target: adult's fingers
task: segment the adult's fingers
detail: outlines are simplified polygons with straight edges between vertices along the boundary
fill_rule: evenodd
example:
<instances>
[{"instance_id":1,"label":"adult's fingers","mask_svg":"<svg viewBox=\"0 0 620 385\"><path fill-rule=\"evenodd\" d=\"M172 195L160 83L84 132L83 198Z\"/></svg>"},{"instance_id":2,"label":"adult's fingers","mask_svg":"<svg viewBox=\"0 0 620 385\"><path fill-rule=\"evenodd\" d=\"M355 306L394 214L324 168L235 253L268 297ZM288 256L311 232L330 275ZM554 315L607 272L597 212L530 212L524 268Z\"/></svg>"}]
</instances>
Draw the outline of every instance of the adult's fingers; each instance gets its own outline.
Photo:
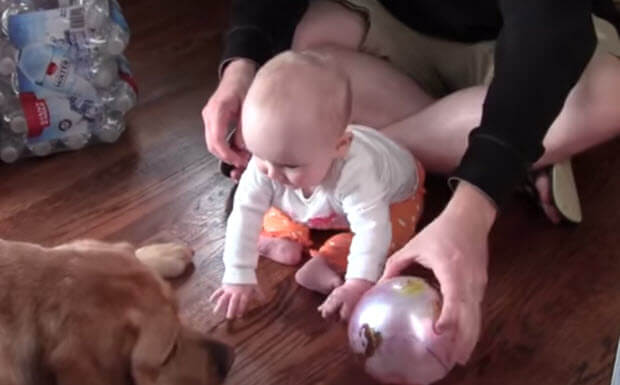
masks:
<instances>
[{"instance_id":1,"label":"adult's fingers","mask_svg":"<svg viewBox=\"0 0 620 385\"><path fill-rule=\"evenodd\" d=\"M455 361L462 365L466 364L474 350L480 334L481 320L481 312L480 305L474 301L466 301L458 299L444 301L441 314L436 326L437 333L442 334L448 334L454 336L452 355Z\"/></svg>"},{"instance_id":2,"label":"adult's fingers","mask_svg":"<svg viewBox=\"0 0 620 385\"><path fill-rule=\"evenodd\" d=\"M230 176L233 180L238 181L240 178L244 170L244 168L236 168L231 171Z\"/></svg>"},{"instance_id":3,"label":"adult's fingers","mask_svg":"<svg viewBox=\"0 0 620 385\"><path fill-rule=\"evenodd\" d=\"M460 309L463 304L463 302L459 300L444 299L440 315L435 325L436 332L442 334L451 330L457 332L458 332L459 321L460 317L461 309Z\"/></svg>"},{"instance_id":4,"label":"adult's fingers","mask_svg":"<svg viewBox=\"0 0 620 385\"><path fill-rule=\"evenodd\" d=\"M426 267L432 269L439 283L443 301L442 309L439 317L436 323L436 330L440 333L450 329L458 329L463 306L473 300L472 295L472 289L463 277L463 269L456 267L451 264L452 258L442 259L443 262L437 263L425 263Z\"/></svg>"},{"instance_id":5,"label":"adult's fingers","mask_svg":"<svg viewBox=\"0 0 620 385\"><path fill-rule=\"evenodd\" d=\"M242 150L247 155L247 151L243 137L241 128L239 123L238 122L238 126L234 131L233 137L228 141L233 145L235 149Z\"/></svg>"},{"instance_id":6,"label":"adult's fingers","mask_svg":"<svg viewBox=\"0 0 620 385\"><path fill-rule=\"evenodd\" d=\"M243 158L233 149L228 141L229 128L238 114L239 107L232 104L234 102L226 101L222 102L217 99L212 98L209 102L207 106L203 111L203 118L205 125L205 138L207 142L207 146L210 152L223 161L237 166L243 164Z\"/></svg>"},{"instance_id":7,"label":"adult's fingers","mask_svg":"<svg viewBox=\"0 0 620 385\"><path fill-rule=\"evenodd\" d=\"M442 339L449 347L445 352L446 356L442 358L446 361L444 362L452 363L456 361L460 362L460 360L463 355L463 344L464 346L462 330L459 323L461 314L460 310L462 303L458 301L444 301L442 305L442 309L440 317L438 321L435 325L435 331L437 334L437 338Z\"/></svg>"},{"instance_id":8,"label":"adult's fingers","mask_svg":"<svg viewBox=\"0 0 620 385\"><path fill-rule=\"evenodd\" d=\"M383 274L378 282L381 282L387 279L392 278L399 275L402 271L415 261L415 257L408 252L405 245L405 248L401 249L394 254L387 260L385 268Z\"/></svg>"},{"instance_id":9,"label":"adult's fingers","mask_svg":"<svg viewBox=\"0 0 620 385\"><path fill-rule=\"evenodd\" d=\"M457 362L462 365L465 365L469 360L474 350L480 336L481 320L481 312L480 305L474 303L470 303L470 306L464 306L461 316L460 329L462 330L460 334L459 342L456 355Z\"/></svg>"},{"instance_id":10,"label":"adult's fingers","mask_svg":"<svg viewBox=\"0 0 620 385\"><path fill-rule=\"evenodd\" d=\"M237 151L233 149L227 139L230 124L234 117L230 113L223 111L217 111L213 117L209 120L209 124L207 137L208 147L213 154L223 161L236 166L237 167L244 165L244 161Z\"/></svg>"}]
</instances>

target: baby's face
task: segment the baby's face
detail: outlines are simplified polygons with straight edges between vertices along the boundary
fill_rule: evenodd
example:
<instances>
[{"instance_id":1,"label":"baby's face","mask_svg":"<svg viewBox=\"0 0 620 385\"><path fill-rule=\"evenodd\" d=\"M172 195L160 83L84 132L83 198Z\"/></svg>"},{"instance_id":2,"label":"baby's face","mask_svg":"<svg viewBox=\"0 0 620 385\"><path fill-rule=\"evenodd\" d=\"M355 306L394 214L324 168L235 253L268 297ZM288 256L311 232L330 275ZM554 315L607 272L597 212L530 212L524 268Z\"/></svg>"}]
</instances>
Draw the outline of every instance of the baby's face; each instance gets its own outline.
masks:
<instances>
[{"instance_id":1,"label":"baby's face","mask_svg":"<svg viewBox=\"0 0 620 385\"><path fill-rule=\"evenodd\" d=\"M260 171L276 182L296 188L306 189L310 189L320 185L325 178L329 170L334 159L333 157L317 157L308 161L310 162L303 162L291 164L281 164L272 161L266 160L256 156L257 165Z\"/></svg>"},{"instance_id":2,"label":"baby's face","mask_svg":"<svg viewBox=\"0 0 620 385\"><path fill-rule=\"evenodd\" d=\"M324 66L308 64L299 59L286 58L281 56L279 65L277 59L273 62L267 64L257 75L247 95L242 108L241 127L247 149L253 154L259 170L273 180L296 188L311 189L321 184L327 175L334 160L347 154L351 134L342 134L348 122L346 96L347 82Z\"/></svg>"},{"instance_id":3,"label":"baby's face","mask_svg":"<svg viewBox=\"0 0 620 385\"><path fill-rule=\"evenodd\" d=\"M291 108L275 109L271 111L246 103L242 118L242 125L243 135L247 149L253 154L259 170L276 182L296 188L309 189L320 185L327 175L334 160L346 154L346 144L342 145L343 140L336 132L343 132L342 128L325 129L325 121L318 121L316 115L308 112L302 108L295 110Z\"/></svg>"},{"instance_id":4,"label":"baby's face","mask_svg":"<svg viewBox=\"0 0 620 385\"><path fill-rule=\"evenodd\" d=\"M320 137L313 140L307 140L307 138L291 138L286 136L267 137L263 135L253 140L248 140L248 149L254 156L258 169L272 180L295 188L310 189L320 185L327 175L333 162L337 158L339 153L337 149L338 145L337 141L320 140Z\"/></svg>"}]
</instances>

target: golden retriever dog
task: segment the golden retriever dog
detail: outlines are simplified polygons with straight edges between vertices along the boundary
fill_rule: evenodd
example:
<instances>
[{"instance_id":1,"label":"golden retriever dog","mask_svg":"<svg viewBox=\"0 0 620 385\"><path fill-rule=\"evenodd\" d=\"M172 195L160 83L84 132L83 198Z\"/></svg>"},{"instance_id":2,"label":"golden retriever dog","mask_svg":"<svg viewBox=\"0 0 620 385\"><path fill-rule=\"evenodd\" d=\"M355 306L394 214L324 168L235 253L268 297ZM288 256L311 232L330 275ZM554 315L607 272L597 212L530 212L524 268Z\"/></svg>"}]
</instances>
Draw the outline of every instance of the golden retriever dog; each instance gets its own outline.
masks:
<instances>
[{"instance_id":1,"label":"golden retriever dog","mask_svg":"<svg viewBox=\"0 0 620 385\"><path fill-rule=\"evenodd\" d=\"M78 241L51 248L32 244L0 240L0 385L125 385L214 385L222 382L233 361L232 350L225 345L205 337L181 325L172 289L161 277L170 278L181 274L190 262L193 252L185 246L171 243L157 244L138 249L126 243L107 243L96 241Z\"/></svg>"}]
</instances>

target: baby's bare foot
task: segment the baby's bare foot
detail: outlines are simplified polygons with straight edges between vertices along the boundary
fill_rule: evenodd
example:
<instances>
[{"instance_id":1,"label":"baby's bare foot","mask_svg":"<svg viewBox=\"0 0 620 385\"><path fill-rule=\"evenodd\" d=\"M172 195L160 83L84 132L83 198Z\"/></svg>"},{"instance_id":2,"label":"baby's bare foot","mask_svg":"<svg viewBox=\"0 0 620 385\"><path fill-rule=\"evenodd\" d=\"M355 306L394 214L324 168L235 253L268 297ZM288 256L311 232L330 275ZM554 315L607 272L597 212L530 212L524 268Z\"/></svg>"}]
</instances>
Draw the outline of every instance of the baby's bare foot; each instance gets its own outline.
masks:
<instances>
[{"instance_id":1,"label":"baby's bare foot","mask_svg":"<svg viewBox=\"0 0 620 385\"><path fill-rule=\"evenodd\" d=\"M260 236L258 244L258 248L259 254L281 264L290 265L296 265L301 262L302 256L303 246L296 242L288 239Z\"/></svg>"},{"instance_id":2,"label":"baby's bare foot","mask_svg":"<svg viewBox=\"0 0 620 385\"><path fill-rule=\"evenodd\" d=\"M329 294L334 289L342 285L343 280L339 274L332 269L322 257L317 256L312 258L298 270L295 276L296 280L299 285L308 289L314 291L324 294Z\"/></svg>"}]
</instances>

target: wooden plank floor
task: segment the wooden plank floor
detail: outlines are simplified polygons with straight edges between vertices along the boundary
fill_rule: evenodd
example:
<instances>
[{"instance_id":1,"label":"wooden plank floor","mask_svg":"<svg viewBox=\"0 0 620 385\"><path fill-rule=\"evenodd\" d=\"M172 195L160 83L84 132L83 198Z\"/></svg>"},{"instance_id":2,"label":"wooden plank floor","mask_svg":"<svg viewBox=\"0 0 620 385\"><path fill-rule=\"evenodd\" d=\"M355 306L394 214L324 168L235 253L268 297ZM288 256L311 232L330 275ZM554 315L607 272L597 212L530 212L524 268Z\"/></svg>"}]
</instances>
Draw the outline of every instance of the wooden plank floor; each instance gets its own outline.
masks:
<instances>
[{"instance_id":1,"label":"wooden plank floor","mask_svg":"<svg viewBox=\"0 0 620 385\"><path fill-rule=\"evenodd\" d=\"M292 278L294 270L261 260L259 275L270 301L254 308L244 320L227 323L211 314L212 307L207 300L222 275L221 256L224 232L223 206L231 184L217 173L217 163L205 150L200 110L217 81L215 74L220 49L221 33L226 21L227 1L205 0L124 0L123 5L134 34L128 54L141 88L141 104L128 116L129 130L116 145L90 148L80 152L0 166L0 237L52 245L75 238L89 237L112 240L127 240L140 244L153 239L182 239L196 249L194 270L176 282L184 320L201 330L208 331L236 346L238 357L227 383L240 385L271 384L319 385L373 384L347 351L344 325L325 323L314 310L322 298L297 287ZM577 227L550 226L529 203L516 197L503 212L492 235L490 280L484 307L484 331L469 366L455 369L441 384L486 385L554 384L609 385L613 358L620 330L620 145L617 140L576 159L576 172L583 202L585 222ZM430 180L426 221L437 213L449 195L442 180Z\"/></svg>"}]
</instances>

